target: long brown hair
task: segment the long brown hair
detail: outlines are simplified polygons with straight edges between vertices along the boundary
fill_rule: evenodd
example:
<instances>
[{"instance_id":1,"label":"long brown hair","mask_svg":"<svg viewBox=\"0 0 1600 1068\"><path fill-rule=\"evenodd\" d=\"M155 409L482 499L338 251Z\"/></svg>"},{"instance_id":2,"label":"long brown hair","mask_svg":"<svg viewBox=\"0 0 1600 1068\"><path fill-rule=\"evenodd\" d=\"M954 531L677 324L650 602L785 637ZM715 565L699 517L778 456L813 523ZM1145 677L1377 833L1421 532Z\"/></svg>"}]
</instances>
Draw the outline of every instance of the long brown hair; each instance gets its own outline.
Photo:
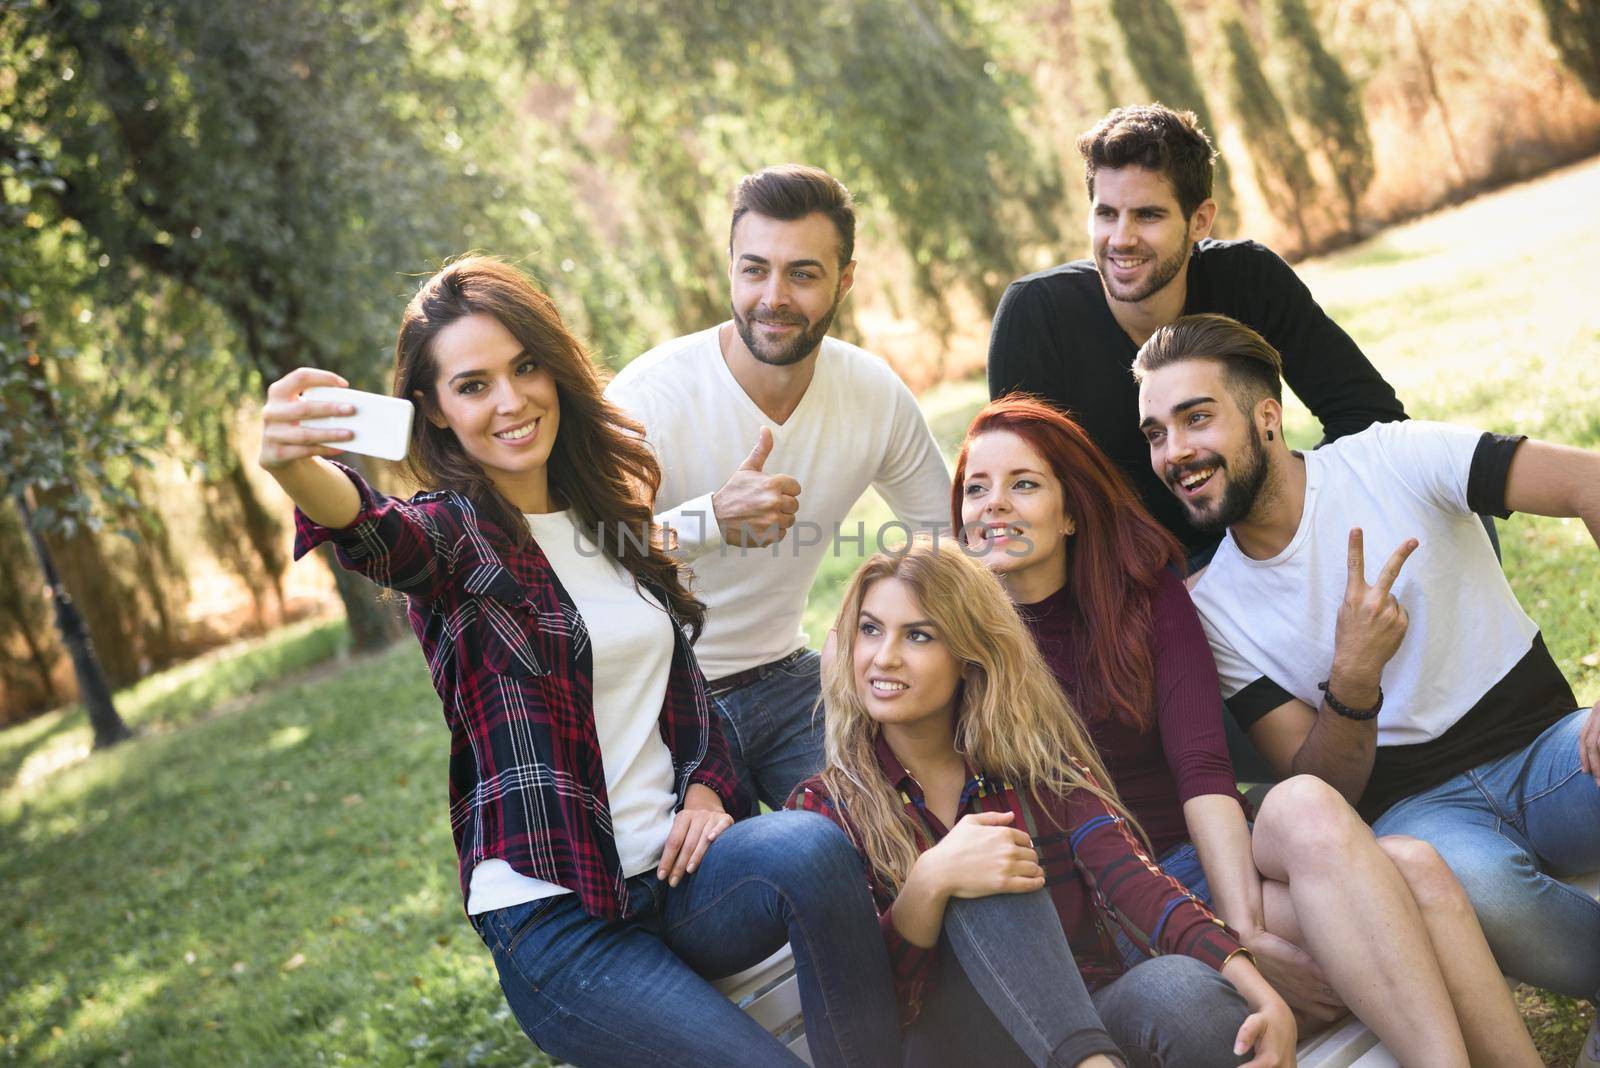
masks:
<instances>
[{"instance_id":1,"label":"long brown hair","mask_svg":"<svg viewBox=\"0 0 1600 1068\"><path fill-rule=\"evenodd\" d=\"M704 605L687 593L678 564L666 555L654 528L651 505L661 480L659 464L643 437L643 428L603 396L601 376L579 340L567 329L554 303L519 270L495 258L477 255L461 258L425 280L406 308L397 340L393 392L397 397L420 398L422 407L438 411L434 341L448 325L477 313L494 317L554 379L560 407L560 425L548 462L550 490L572 510L577 525L636 579L654 587L697 638L704 621ZM519 510L496 488L483 468L464 451L454 431L420 418L413 420L409 451L401 469L421 487L457 491L472 500L477 511L516 546L526 547L533 537Z\"/></svg>"},{"instance_id":2,"label":"long brown hair","mask_svg":"<svg viewBox=\"0 0 1600 1068\"><path fill-rule=\"evenodd\" d=\"M1088 789L1136 828L1136 824L1121 804L1085 730L995 575L949 539L936 541L920 534L903 553L877 553L858 569L847 588L835 625L837 648L823 679L826 766L821 777L835 803L850 814L847 823L882 883L897 893L918 855L917 832L894 786L886 780L874 752L880 728L868 713L855 684L854 659L860 605L873 582L894 578L910 586L920 611L935 625L939 639L965 667L956 698L956 748L976 770L1038 795Z\"/></svg>"},{"instance_id":3,"label":"long brown hair","mask_svg":"<svg viewBox=\"0 0 1600 1068\"><path fill-rule=\"evenodd\" d=\"M1182 570L1186 560L1179 542L1152 518L1123 474L1093 443L1080 425L1040 399L1013 393L990 403L978 413L967 430L956 464L952 495L953 529L960 530L963 488L970 445L979 435L1004 430L1023 438L1048 464L1061 485L1064 511L1076 521L1077 534L1066 542L1071 607L1080 623L1085 660L1075 682L1075 698L1088 709L1101 710L1142 731L1154 722L1154 664L1151 650L1152 616L1151 599L1160 569L1171 566Z\"/></svg>"}]
</instances>

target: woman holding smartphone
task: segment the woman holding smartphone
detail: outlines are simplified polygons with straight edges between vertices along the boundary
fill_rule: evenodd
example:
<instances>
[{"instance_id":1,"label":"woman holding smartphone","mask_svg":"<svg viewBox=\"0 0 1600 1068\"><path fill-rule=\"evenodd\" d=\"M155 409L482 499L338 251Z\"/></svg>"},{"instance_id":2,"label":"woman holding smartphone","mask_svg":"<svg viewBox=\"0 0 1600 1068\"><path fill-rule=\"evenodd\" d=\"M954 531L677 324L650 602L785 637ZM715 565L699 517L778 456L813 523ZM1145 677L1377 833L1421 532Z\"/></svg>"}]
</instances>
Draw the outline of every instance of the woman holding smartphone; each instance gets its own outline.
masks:
<instances>
[{"instance_id":1,"label":"woman holding smartphone","mask_svg":"<svg viewBox=\"0 0 1600 1068\"><path fill-rule=\"evenodd\" d=\"M341 405L301 398L310 386L347 384L329 371L297 369L267 390L260 462L297 504L296 557L332 540L341 564L403 594L450 731L449 810L466 912L494 958L506 999L524 1030L548 1055L580 1065L776 1065L800 1062L709 984L793 943L811 1053L819 1065L880 1065L898 1057L889 968L854 851L834 827L814 816L784 812L735 823L726 809L736 784L690 643L705 614L652 534L649 505L660 471L638 428L602 397L599 374L548 298L512 266L470 256L428 278L405 310L396 350L393 393L418 404L405 469L425 491L405 501L379 494L354 471L329 461L350 432L303 425L303 420L351 413Z\"/></svg>"},{"instance_id":2,"label":"woman holding smartphone","mask_svg":"<svg viewBox=\"0 0 1600 1068\"><path fill-rule=\"evenodd\" d=\"M836 647L824 675L826 769L797 788L788 807L821 812L846 829L868 866L908 1031L908 1065L1106 1065L1118 1058L1136 1066L1292 1065L1297 1034L1290 1010L1259 973L1233 933L1154 863L1102 772L1086 734L994 575L949 539L942 545L920 538L903 554L880 553L864 563L848 587L835 625ZM1117 930L1157 956L1128 967L1112 938ZM985 924L978 953L961 953L956 925ZM1041 1012L1041 998L1060 995Z\"/></svg>"},{"instance_id":3,"label":"woman holding smartphone","mask_svg":"<svg viewBox=\"0 0 1600 1068\"><path fill-rule=\"evenodd\" d=\"M1012 597L1055 677L1078 709L1115 788L1149 835L1159 864L1238 930L1263 972L1290 1004L1314 1020L1331 1020L1349 1006L1404 1064L1536 1065L1539 1061L1463 890L1436 851L1416 839L1377 838L1330 785L1308 775L1287 779L1268 792L1252 829L1237 790L1225 740L1217 672L1200 620L1180 577L1183 557L1177 542L1146 512L1128 482L1076 423L1036 398L1011 395L988 404L972 421L957 459L951 514L967 549L990 566Z\"/></svg>"}]
</instances>

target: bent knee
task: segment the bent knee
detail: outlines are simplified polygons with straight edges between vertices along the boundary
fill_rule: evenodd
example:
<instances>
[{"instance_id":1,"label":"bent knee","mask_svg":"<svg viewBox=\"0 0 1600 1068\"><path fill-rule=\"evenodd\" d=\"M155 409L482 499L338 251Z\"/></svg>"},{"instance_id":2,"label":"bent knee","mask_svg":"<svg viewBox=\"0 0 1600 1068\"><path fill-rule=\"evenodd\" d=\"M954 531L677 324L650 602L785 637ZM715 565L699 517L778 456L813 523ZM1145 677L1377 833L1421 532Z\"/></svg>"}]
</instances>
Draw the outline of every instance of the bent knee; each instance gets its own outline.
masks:
<instances>
[{"instance_id":1,"label":"bent knee","mask_svg":"<svg viewBox=\"0 0 1600 1068\"><path fill-rule=\"evenodd\" d=\"M1136 966L1134 972L1139 978L1138 989L1141 997L1152 1009L1181 1019L1202 1016L1237 1014L1241 1023L1247 1012L1247 1006L1235 988L1220 973L1192 957L1174 954L1155 957Z\"/></svg>"},{"instance_id":2,"label":"bent knee","mask_svg":"<svg viewBox=\"0 0 1600 1068\"><path fill-rule=\"evenodd\" d=\"M1337 862L1363 839L1370 837L1370 830L1338 791L1321 779L1311 775L1296 775L1272 787L1260 807L1255 833L1270 835L1277 848L1287 854L1328 862Z\"/></svg>"},{"instance_id":3,"label":"bent knee","mask_svg":"<svg viewBox=\"0 0 1600 1068\"><path fill-rule=\"evenodd\" d=\"M736 825L747 835L758 835L756 856L760 865L759 872L789 890L810 882L825 887L836 885L839 879L861 881L862 863L859 854L843 831L826 817L810 812L784 810L755 817Z\"/></svg>"},{"instance_id":4,"label":"bent knee","mask_svg":"<svg viewBox=\"0 0 1600 1068\"><path fill-rule=\"evenodd\" d=\"M1376 841L1403 877L1420 907L1424 909L1449 909L1471 912L1471 906L1465 889L1453 870L1434 846L1423 840L1403 835L1385 835Z\"/></svg>"}]
</instances>

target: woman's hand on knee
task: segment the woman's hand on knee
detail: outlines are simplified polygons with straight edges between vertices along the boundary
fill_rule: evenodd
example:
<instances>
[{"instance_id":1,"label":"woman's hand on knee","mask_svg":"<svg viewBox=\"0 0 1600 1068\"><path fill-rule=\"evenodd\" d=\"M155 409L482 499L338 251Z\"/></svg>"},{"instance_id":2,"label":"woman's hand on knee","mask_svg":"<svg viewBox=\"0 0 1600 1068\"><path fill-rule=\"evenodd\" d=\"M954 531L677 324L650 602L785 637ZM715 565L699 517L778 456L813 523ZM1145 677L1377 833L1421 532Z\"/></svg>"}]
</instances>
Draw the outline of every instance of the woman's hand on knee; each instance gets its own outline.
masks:
<instances>
[{"instance_id":1,"label":"woman's hand on knee","mask_svg":"<svg viewBox=\"0 0 1600 1068\"><path fill-rule=\"evenodd\" d=\"M709 846L734 820L724 809L721 799L709 788L696 783L688 788L683 809L677 813L658 866L657 877L668 881L670 886L677 886L684 876L695 871Z\"/></svg>"},{"instance_id":2,"label":"woman's hand on knee","mask_svg":"<svg viewBox=\"0 0 1600 1068\"><path fill-rule=\"evenodd\" d=\"M943 887L950 896L970 898L983 897L999 893L1024 893L1042 889L1045 884L1045 875L1030 837L1026 832L1011 827L1014 813L970 813L958 821L950 833L927 853L927 857L936 857Z\"/></svg>"}]
</instances>

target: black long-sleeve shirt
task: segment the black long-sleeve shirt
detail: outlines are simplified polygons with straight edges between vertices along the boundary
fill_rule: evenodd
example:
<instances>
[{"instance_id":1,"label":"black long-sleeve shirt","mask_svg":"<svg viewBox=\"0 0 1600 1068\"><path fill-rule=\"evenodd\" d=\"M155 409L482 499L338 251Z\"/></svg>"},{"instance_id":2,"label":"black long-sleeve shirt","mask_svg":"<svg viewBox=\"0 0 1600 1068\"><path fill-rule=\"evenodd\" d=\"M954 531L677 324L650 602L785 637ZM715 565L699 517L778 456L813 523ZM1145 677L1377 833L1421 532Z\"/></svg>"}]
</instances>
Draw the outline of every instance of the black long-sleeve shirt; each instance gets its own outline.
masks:
<instances>
[{"instance_id":1,"label":"black long-sleeve shirt","mask_svg":"<svg viewBox=\"0 0 1600 1068\"><path fill-rule=\"evenodd\" d=\"M1201 532L1189 523L1181 503L1152 471L1146 442L1138 428L1137 386L1129 370L1138 348L1113 316L1093 261L1082 259L1027 276L1009 285L995 314L987 364L990 398L1020 390L1041 395L1077 419L1100 448L1129 476L1152 514L1193 552L1214 545L1218 535ZM1372 423L1403 420L1407 416L1395 393L1353 341L1315 302L1306 286L1283 260L1258 242L1203 240L1197 243L1189 261L1184 314L1211 312L1227 315L1259 331L1283 356L1285 382L1322 423L1325 442L1363 430Z\"/></svg>"}]
</instances>

